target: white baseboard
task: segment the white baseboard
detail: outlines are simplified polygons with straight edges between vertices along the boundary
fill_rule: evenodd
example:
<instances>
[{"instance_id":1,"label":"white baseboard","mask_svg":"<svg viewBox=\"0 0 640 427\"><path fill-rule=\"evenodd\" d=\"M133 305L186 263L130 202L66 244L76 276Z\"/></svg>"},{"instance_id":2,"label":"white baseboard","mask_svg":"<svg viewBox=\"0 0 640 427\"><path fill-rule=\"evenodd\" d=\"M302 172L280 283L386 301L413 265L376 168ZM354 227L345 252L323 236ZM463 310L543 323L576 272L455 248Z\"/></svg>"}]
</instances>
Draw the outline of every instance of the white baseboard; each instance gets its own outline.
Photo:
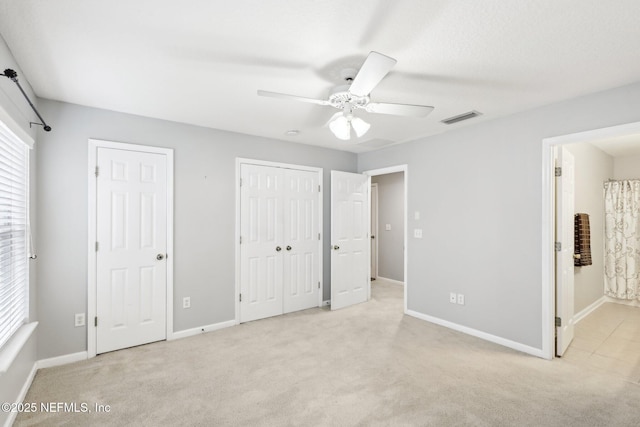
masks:
<instances>
[{"instance_id":1,"label":"white baseboard","mask_svg":"<svg viewBox=\"0 0 640 427\"><path fill-rule=\"evenodd\" d=\"M383 277L384 276L378 276L377 279L381 279L385 281L389 282L392 284L396 284L402 286L404 286L404 282L391 279Z\"/></svg>"},{"instance_id":2,"label":"white baseboard","mask_svg":"<svg viewBox=\"0 0 640 427\"><path fill-rule=\"evenodd\" d=\"M614 297L605 296L604 298L606 299L605 302L609 302L624 305L635 307L640 307L640 302L637 300L627 300L612 298Z\"/></svg>"},{"instance_id":3,"label":"white baseboard","mask_svg":"<svg viewBox=\"0 0 640 427\"><path fill-rule=\"evenodd\" d=\"M597 300L593 303L574 315L572 320L575 325L594 311L603 304L607 302L607 297L603 296Z\"/></svg>"},{"instance_id":4,"label":"white baseboard","mask_svg":"<svg viewBox=\"0 0 640 427\"><path fill-rule=\"evenodd\" d=\"M22 403L26 397L28 391L33 381L38 368L37 367L37 362L35 362L32 368L21 389L19 394L16 399L15 403L18 404ZM10 412L8 417L5 422L4 427L11 427L13 424L19 412Z\"/></svg>"},{"instance_id":5,"label":"white baseboard","mask_svg":"<svg viewBox=\"0 0 640 427\"><path fill-rule=\"evenodd\" d=\"M458 331L484 340L491 342L541 358L545 358L542 350L500 337L493 335L471 328L441 319L427 315L411 310L407 310L406 314L419 319L423 320Z\"/></svg>"},{"instance_id":6,"label":"white baseboard","mask_svg":"<svg viewBox=\"0 0 640 427\"><path fill-rule=\"evenodd\" d=\"M38 360L36 364L37 369L40 369L58 366L72 363L89 359L87 350L82 352L79 352L60 356L46 359Z\"/></svg>"},{"instance_id":7,"label":"white baseboard","mask_svg":"<svg viewBox=\"0 0 640 427\"><path fill-rule=\"evenodd\" d=\"M24 400L38 370L43 368L47 368L66 364L88 359L88 353L86 351L40 360L36 361L24 383L18 396L15 403L22 403ZM5 427L11 426L14 422L18 412L11 412L5 423Z\"/></svg>"},{"instance_id":8,"label":"white baseboard","mask_svg":"<svg viewBox=\"0 0 640 427\"><path fill-rule=\"evenodd\" d=\"M200 334L217 330L237 325L235 320L230 320L228 321L220 322L218 323L195 328L174 332L171 337L168 337L167 340L172 340L184 338Z\"/></svg>"}]
</instances>

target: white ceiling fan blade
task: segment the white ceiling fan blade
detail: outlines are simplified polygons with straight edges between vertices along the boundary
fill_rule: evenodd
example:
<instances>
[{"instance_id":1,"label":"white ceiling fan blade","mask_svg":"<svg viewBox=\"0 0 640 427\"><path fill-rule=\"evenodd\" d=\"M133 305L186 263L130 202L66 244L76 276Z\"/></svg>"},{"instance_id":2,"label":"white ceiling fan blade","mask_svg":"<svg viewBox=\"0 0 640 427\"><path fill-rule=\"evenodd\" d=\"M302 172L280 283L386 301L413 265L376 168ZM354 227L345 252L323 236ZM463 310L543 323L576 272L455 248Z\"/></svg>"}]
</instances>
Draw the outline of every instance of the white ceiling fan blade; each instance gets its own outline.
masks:
<instances>
[{"instance_id":1,"label":"white ceiling fan blade","mask_svg":"<svg viewBox=\"0 0 640 427\"><path fill-rule=\"evenodd\" d=\"M394 115L402 116L425 117L435 109L431 106L385 103L376 103L370 102L365 107L365 111L372 113L376 113Z\"/></svg>"},{"instance_id":2,"label":"white ceiling fan blade","mask_svg":"<svg viewBox=\"0 0 640 427\"><path fill-rule=\"evenodd\" d=\"M358 96L367 96L389 72L397 62L396 60L387 56L374 51L369 53L369 54L352 83L348 92Z\"/></svg>"},{"instance_id":3,"label":"white ceiling fan blade","mask_svg":"<svg viewBox=\"0 0 640 427\"><path fill-rule=\"evenodd\" d=\"M286 94L268 91L258 90L257 93L260 96L270 97L284 99L293 100L310 103L318 105L330 105L329 101L297 96L295 95Z\"/></svg>"}]
</instances>

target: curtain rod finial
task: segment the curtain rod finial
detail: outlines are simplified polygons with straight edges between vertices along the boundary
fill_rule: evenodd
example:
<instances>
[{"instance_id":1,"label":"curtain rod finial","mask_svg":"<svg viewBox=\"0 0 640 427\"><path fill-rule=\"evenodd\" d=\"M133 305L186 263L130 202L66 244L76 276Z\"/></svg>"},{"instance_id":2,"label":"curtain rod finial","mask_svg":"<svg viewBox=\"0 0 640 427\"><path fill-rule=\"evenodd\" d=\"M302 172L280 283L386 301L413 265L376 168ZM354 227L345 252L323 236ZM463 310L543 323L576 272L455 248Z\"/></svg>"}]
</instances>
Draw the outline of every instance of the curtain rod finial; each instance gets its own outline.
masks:
<instances>
[{"instance_id":1,"label":"curtain rod finial","mask_svg":"<svg viewBox=\"0 0 640 427\"><path fill-rule=\"evenodd\" d=\"M4 71L4 75L9 78L13 80L16 80L17 78L17 72L11 69L5 69Z\"/></svg>"}]
</instances>

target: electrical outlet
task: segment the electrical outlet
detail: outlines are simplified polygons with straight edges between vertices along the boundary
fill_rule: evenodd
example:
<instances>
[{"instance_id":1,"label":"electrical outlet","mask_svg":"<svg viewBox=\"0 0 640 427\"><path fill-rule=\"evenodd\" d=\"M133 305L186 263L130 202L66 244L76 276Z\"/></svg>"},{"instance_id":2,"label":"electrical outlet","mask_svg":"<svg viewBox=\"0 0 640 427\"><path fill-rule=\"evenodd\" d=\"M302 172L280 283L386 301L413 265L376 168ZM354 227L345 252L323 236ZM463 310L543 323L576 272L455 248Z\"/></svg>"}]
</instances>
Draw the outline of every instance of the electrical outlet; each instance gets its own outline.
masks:
<instances>
[{"instance_id":1,"label":"electrical outlet","mask_svg":"<svg viewBox=\"0 0 640 427\"><path fill-rule=\"evenodd\" d=\"M385 229L386 231L390 231L391 229L391 224L385 224Z\"/></svg>"},{"instance_id":2,"label":"electrical outlet","mask_svg":"<svg viewBox=\"0 0 640 427\"><path fill-rule=\"evenodd\" d=\"M421 239L422 237L422 229L414 229L414 238L418 238Z\"/></svg>"},{"instance_id":3,"label":"electrical outlet","mask_svg":"<svg viewBox=\"0 0 640 427\"><path fill-rule=\"evenodd\" d=\"M183 300L183 309L187 309L191 307L190 297L184 297Z\"/></svg>"},{"instance_id":4,"label":"electrical outlet","mask_svg":"<svg viewBox=\"0 0 640 427\"><path fill-rule=\"evenodd\" d=\"M75 317L74 321L75 327L78 327L85 326L85 313L77 313L76 315L75 313Z\"/></svg>"},{"instance_id":5,"label":"electrical outlet","mask_svg":"<svg viewBox=\"0 0 640 427\"><path fill-rule=\"evenodd\" d=\"M465 298L464 294L458 294L457 297L457 304L462 305L466 304L465 303Z\"/></svg>"},{"instance_id":6,"label":"electrical outlet","mask_svg":"<svg viewBox=\"0 0 640 427\"><path fill-rule=\"evenodd\" d=\"M457 298L457 297L456 293L450 293L450 297L449 299L450 303L455 304L456 304Z\"/></svg>"}]
</instances>

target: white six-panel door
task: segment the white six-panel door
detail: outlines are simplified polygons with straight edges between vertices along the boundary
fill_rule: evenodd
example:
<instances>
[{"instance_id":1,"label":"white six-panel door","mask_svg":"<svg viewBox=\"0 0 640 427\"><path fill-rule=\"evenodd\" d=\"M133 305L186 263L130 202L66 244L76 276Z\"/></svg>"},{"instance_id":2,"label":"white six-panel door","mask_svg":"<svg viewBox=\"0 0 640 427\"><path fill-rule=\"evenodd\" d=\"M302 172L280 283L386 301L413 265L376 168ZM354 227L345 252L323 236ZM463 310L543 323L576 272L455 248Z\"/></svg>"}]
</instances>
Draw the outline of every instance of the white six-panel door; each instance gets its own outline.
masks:
<instances>
[{"instance_id":1,"label":"white six-panel door","mask_svg":"<svg viewBox=\"0 0 640 427\"><path fill-rule=\"evenodd\" d=\"M97 316L96 351L100 353L166 339L166 292L167 274L166 263L167 241L167 160L165 155L99 147L97 151L97 163L98 169L96 199L96 235L97 241L96 264L96 312Z\"/></svg>"},{"instance_id":2,"label":"white six-panel door","mask_svg":"<svg viewBox=\"0 0 640 427\"><path fill-rule=\"evenodd\" d=\"M556 356L562 356L574 337L574 325L573 321L574 311L574 242L575 186L574 177L575 161L573 155L563 147L559 147L557 160L562 172L561 176L556 178L556 239L561 245L561 250L556 253L556 316L561 318L561 325L556 328Z\"/></svg>"},{"instance_id":3,"label":"white six-panel door","mask_svg":"<svg viewBox=\"0 0 640 427\"><path fill-rule=\"evenodd\" d=\"M317 172L243 163L240 167L241 182L240 193L240 323L318 306L319 294L319 249L318 238L319 228L318 207L319 197Z\"/></svg>"},{"instance_id":4,"label":"white six-panel door","mask_svg":"<svg viewBox=\"0 0 640 427\"><path fill-rule=\"evenodd\" d=\"M336 171L331 171L331 308L332 310L367 301L370 282L370 244L369 231L370 205L368 200L370 177L365 175Z\"/></svg>"},{"instance_id":5,"label":"white six-panel door","mask_svg":"<svg viewBox=\"0 0 640 427\"><path fill-rule=\"evenodd\" d=\"M241 164L241 202L240 228L241 242L240 248L241 256L240 264L241 272L240 321L245 322L277 315L283 313L283 204L284 184L281 169L257 165Z\"/></svg>"},{"instance_id":6,"label":"white six-panel door","mask_svg":"<svg viewBox=\"0 0 640 427\"><path fill-rule=\"evenodd\" d=\"M318 185L318 176L317 172L283 169L285 187L284 196L284 236L283 240L284 248L284 313L310 308L318 305L319 277L318 242L319 238L318 201L319 196Z\"/></svg>"}]
</instances>

